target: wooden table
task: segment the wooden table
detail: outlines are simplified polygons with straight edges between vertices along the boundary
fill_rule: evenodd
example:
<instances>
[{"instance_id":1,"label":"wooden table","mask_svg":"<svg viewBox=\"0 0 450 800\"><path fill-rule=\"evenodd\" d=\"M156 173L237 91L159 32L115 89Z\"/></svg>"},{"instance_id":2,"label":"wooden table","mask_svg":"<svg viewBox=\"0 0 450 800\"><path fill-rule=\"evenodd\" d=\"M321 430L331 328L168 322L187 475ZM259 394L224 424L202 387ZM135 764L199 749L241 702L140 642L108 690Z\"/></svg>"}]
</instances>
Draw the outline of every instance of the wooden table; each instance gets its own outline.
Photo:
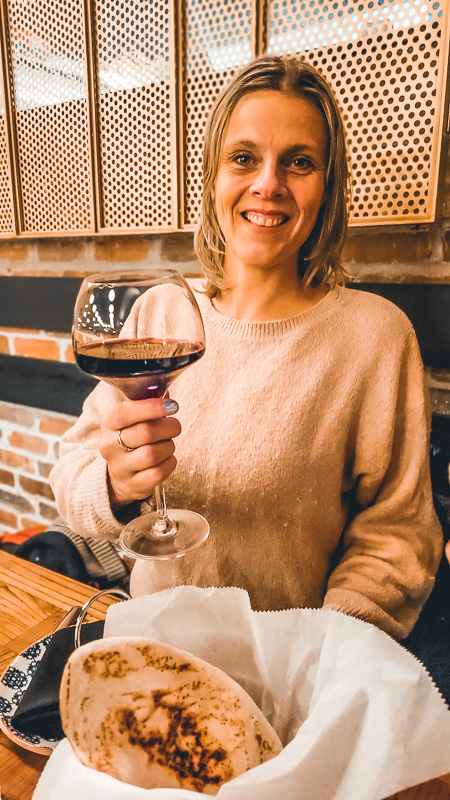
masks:
<instances>
[{"instance_id":1,"label":"wooden table","mask_svg":"<svg viewBox=\"0 0 450 800\"><path fill-rule=\"evenodd\" d=\"M69 610L75 605L82 605L97 591L88 586L16 557L0 550L0 674L4 671L15 657L36 641L51 633ZM15 744L0 730L0 784L2 800L31 800L35 786L47 760L47 756L34 753ZM93 603L85 620L104 619L109 605L119 601L112 596L106 596Z\"/></svg>"},{"instance_id":2,"label":"wooden table","mask_svg":"<svg viewBox=\"0 0 450 800\"><path fill-rule=\"evenodd\" d=\"M0 674L15 657L33 643L54 630L58 623L74 605L81 605L94 594L95 590L85 585L0 551ZM30 800L39 777L48 757L33 753L16 745L0 731L0 776L1 800ZM388 800L450 800L450 775L398 793ZM104 619L109 605L119 600L108 596L94 602L86 619Z\"/></svg>"}]
</instances>

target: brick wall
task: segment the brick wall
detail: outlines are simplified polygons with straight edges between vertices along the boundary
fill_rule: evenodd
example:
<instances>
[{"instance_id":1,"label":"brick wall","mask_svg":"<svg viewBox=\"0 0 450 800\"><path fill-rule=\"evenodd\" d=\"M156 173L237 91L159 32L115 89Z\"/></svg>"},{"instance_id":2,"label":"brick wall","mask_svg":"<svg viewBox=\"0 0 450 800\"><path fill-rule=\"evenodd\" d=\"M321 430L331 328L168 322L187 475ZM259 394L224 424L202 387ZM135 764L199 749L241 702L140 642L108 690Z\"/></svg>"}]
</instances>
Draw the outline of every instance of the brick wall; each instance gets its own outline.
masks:
<instances>
[{"instance_id":1,"label":"brick wall","mask_svg":"<svg viewBox=\"0 0 450 800\"><path fill-rule=\"evenodd\" d=\"M120 272L127 265L174 266L186 275L200 275L193 248L193 237L190 232L162 235L133 235L116 237L56 238L16 241L0 240L0 275L29 275L79 277L104 269ZM57 457L59 437L74 421L74 417L7 403L0 402L0 533L42 524L50 526L57 514L48 481L48 474ZM435 223L350 229L344 252L344 262L356 282L450 284L450 157L442 178L437 207L437 218ZM2 327L0 319L0 353L50 360L73 361L69 335L51 334L51 319L47 331L32 331ZM426 371L435 415L450 415L450 364L448 370ZM445 136L445 149L449 145Z\"/></svg>"},{"instance_id":2,"label":"brick wall","mask_svg":"<svg viewBox=\"0 0 450 800\"><path fill-rule=\"evenodd\" d=\"M50 471L58 456L59 438L74 422L74 418L66 415L51 413L28 407L0 402L0 532L12 532L42 524L50 527L52 522L58 517L48 479Z\"/></svg>"},{"instance_id":3,"label":"brick wall","mask_svg":"<svg viewBox=\"0 0 450 800\"><path fill-rule=\"evenodd\" d=\"M20 329L6 328L0 328L0 353L41 359L58 361L68 363L75 363L75 360L72 348L70 335L58 334L54 334L44 331L32 331Z\"/></svg>"}]
</instances>

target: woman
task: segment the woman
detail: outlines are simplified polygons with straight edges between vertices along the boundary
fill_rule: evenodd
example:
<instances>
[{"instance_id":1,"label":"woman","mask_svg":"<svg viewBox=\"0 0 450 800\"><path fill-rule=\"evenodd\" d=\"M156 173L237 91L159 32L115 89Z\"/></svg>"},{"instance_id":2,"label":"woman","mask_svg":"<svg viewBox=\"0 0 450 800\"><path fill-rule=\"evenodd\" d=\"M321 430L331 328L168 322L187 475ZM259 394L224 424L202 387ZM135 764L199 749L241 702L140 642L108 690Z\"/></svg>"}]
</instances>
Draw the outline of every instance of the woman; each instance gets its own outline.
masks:
<instances>
[{"instance_id":1,"label":"woman","mask_svg":"<svg viewBox=\"0 0 450 800\"><path fill-rule=\"evenodd\" d=\"M130 586L133 596L178 583L244 587L256 609L325 606L363 618L398 638L406 637L431 589L442 550L442 534L433 509L428 467L428 430L422 364L413 328L400 310L378 296L344 288L339 258L345 236L347 171L343 127L331 90L319 74L302 61L265 56L246 67L216 102L206 131L204 165L204 198L195 244L208 283L191 281L206 325L206 356L175 380L171 405L162 400L124 401L115 390L102 382L86 401L80 420L62 439L60 460L52 472L52 482L60 513L77 532L117 539L123 522L134 516L157 482L166 481L170 504L202 513L212 525L209 542L182 559L166 562L136 561Z\"/></svg>"}]
</instances>

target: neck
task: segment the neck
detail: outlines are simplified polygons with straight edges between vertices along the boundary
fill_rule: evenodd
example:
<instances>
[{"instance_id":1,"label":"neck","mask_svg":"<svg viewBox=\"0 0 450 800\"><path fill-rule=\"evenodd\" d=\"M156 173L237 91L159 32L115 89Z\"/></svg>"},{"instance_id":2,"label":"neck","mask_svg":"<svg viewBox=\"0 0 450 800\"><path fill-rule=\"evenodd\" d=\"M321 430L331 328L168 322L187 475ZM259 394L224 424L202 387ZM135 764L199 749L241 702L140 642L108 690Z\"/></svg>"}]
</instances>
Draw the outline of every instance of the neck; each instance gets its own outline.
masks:
<instances>
[{"instance_id":1,"label":"neck","mask_svg":"<svg viewBox=\"0 0 450 800\"><path fill-rule=\"evenodd\" d=\"M234 319L251 322L284 319L291 317L306 310L317 303L328 291L328 287L320 287L314 288L305 285L303 281L296 273L289 276L285 274L281 275L277 270L265 270L262 275L244 275L230 288L219 292L214 301L214 305L219 312Z\"/></svg>"}]
</instances>

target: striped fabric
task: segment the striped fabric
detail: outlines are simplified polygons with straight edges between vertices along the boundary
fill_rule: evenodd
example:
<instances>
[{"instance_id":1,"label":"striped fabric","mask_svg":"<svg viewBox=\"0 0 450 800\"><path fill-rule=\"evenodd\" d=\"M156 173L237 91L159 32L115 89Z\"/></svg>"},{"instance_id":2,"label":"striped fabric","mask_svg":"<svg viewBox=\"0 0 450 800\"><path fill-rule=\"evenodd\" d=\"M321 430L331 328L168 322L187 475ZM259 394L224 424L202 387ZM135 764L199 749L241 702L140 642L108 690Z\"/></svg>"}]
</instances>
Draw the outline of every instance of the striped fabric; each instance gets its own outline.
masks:
<instances>
[{"instance_id":1,"label":"striped fabric","mask_svg":"<svg viewBox=\"0 0 450 800\"><path fill-rule=\"evenodd\" d=\"M121 582L127 575L129 571L114 545L110 541L97 539L92 537L84 537L74 532L63 522L52 524L52 530L62 533L68 537L76 546L82 557L89 574L94 578L99 578L106 579L109 583L117 582Z\"/></svg>"}]
</instances>

